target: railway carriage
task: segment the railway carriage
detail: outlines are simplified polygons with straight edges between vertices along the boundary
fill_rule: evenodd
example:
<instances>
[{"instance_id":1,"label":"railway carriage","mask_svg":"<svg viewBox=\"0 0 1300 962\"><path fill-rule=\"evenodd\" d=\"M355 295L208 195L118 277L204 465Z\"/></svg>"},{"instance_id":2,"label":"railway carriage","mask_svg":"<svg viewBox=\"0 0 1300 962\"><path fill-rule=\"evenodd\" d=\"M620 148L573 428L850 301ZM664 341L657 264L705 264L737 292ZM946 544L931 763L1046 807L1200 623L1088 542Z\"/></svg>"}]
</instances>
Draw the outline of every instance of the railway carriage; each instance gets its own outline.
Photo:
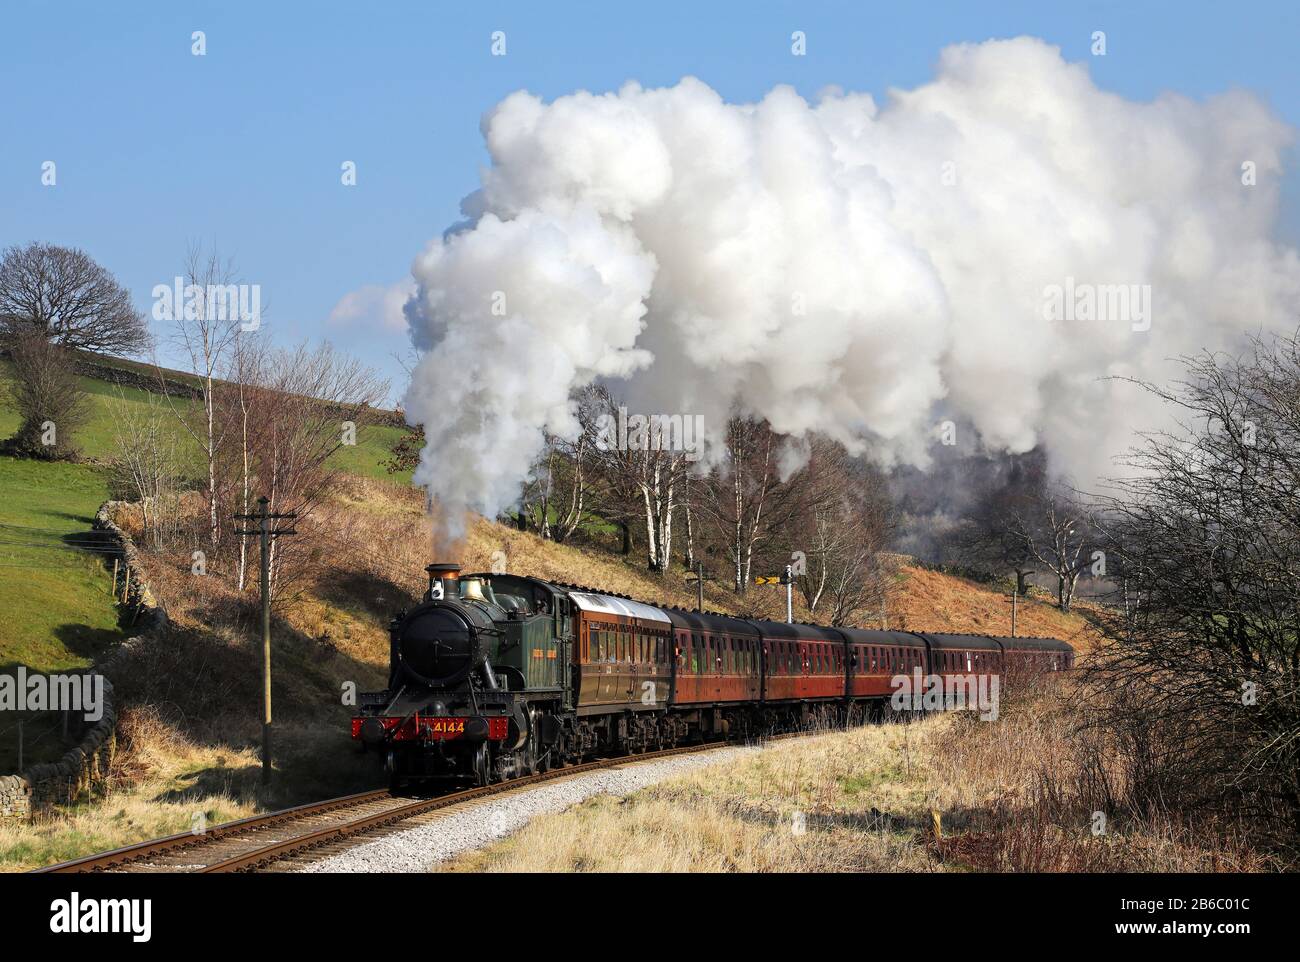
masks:
<instances>
[{"instance_id":1,"label":"railway carriage","mask_svg":"<svg viewBox=\"0 0 1300 962\"><path fill-rule=\"evenodd\" d=\"M925 633L921 635L929 650L930 673L946 680L951 677L978 674L1000 674L1002 670L1002 645L998 638L989 636L937 633Z\"/></svg>"},{"instance_id":2,"label":"railway carriage","mask_svg":"<svg viewBox=\"0 0 1300 962\"><path fill-rule=\"evenodd\" d=\"M682 707L713 708L726 705L757 703L761 688L760 657L760 635L752 623L727 616L691 612L668 607L665 611L673 625L675 682L672 693L672 704Z\"/></svg>"},{"instance_id":3,"label":"railway carriage","mask_svg":"<svg viewBox=\"0 0 1300 962\"><path fill-rule=\"evenodd\" d=\"M901 675L911 676L914 670L926 671L926 644L923 637L913 633L898 631L875 631L852 628L839 628L847 641L850 668L849 681L849 697L856 699L886 699L896 690L891 680Z\"/></svg>"},{"instance_id":4,"label":"railway carriage","mask_svg":"<svg viewBox=\"0 0 1300 962\"><path fill-rule=\"evenodd\" d=\"M814 718L848 719L865 710L877 715L903 679L919 673L953 683L961 676L1002 676L1010 670L1063 671L1073 667L1073 648L1058 640L871 630L779 623L656 606L587 588L509 574L461 574L457 564L429 565L429 587L419 605L398 615L390 626L390 678L386 690L361 695L352 737L382 757L394 786L438 778L467 778L481 784L575 762L598 753L634 753L675 744L807 725Z\"/></svg>"},{"instance_id":5,"label":"railway carriage","mask_svg":"<svg viewBox=\"0 0 1300 962\"><path fill-rule=\"evenodd\" d=\"M764 691L764 701L767 705L804 702L811 705L821 702L843 700L846 692L846 671L843 635L836 629L813 625L766 622L755 622L761 626L770 667Z\"/></svg>"},{"instance_id":6,"label":"railway carriage","mask_svg":"<svg viewBox=\"0 0 1300 962\"><path fill-rule=\"evenodd\" d=\"M1006 672L1022 669L1038 672L1068 671L1074 667L1074 650L1068 643L1052 638L998 637L1003 649L1003 667Z\"/></svg>"}]
</instances>

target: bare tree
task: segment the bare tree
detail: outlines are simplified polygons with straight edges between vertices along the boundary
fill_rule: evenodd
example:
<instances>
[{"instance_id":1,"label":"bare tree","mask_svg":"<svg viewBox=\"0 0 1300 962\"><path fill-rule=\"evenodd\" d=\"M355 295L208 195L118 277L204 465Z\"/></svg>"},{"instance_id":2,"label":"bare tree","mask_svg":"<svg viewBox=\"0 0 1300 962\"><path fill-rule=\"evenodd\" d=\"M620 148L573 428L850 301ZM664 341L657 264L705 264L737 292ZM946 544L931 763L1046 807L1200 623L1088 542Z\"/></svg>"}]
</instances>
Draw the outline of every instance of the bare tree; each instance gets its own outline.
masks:
<instances>
[{"instance_id":1,"label":"bare tree","mask_svg":"<svg viewBox=\"0 0 1300 962\"><path fill-rule=\"evenodd\" d=\"M170 429L173 420L156 394L147 394L144 402L128 402L120 393L109 405L114 427L115 458L114 467L119 481L131 489L142 510L143 536L154 548L163 548L178 526L181 471L176 434Z\"/></svg>"},{"instance_id":2,"label":"bare tree","mask_svg":"<svg viewBox=\"0 0 1300 962\"><path fill-rule=\"evenodd\" d=\"M1092 526L1087 509L1070 493L1061 488L1048 494L1031 518L1022 522L1028 534L1027 545L1033 558L1054 575L1057 581L1058 607L1063 611L1070 611L1079 578L1091 560L1084 552L1091 536Z\"/></svg>"},{"instance_id":3,"label":"bare tree","mask_svg":"<svg viewBox=\"0 0 1300 962\"><path fill-rule=\"evenodd\" d=\"M14 380L14 402L21 418L18 432L4 444L7 450L17 455L48 460L75 458L77 453L72 441L75 431L84 424L89 414L89 404L67 349L46 339L42 332L27 329L12 332L2 340L12 359Z\"/></svg>"},{"instance_id":4,"label":"bare tree","mask_svg":"<svg viewBox=\"0 0 1300 962\"><path fill-rule=\"evenodd\" d=\"M736 593L745 593L750 582L756 551L775 531L779 531L793 519L799 510L800 476L782 479L780 475L779 456L782 440L766 422L734 416L728 423L726 438L726 461L722 468L700 483L697 509L708 521L726 548Z\"/></svg>"},{"instance_id":5,"label":"bare tree","mask_svg":"<svg viewBox=\"0 0 1300 962\"><path fill-rule=\"evenodd\" d=\"M234 342L231 360L226 378L229 386L215 396L223 402L222 422L235 424L239 443L237 463L233 471L238 477L239 514L247 515L252 511L254 471L253 457L266 419L275 417L275 412L265 405L259 412L257 403L259 386L265 382L266 344L257 333L241 332ZM247 579L248 538L239 538L238 542L237 587L242 592Z\"/></svg>"},{"instance_id":6,"label":"bare tree","mask_svg":"<svg viewBox=\"0 0 1300 962\"><path fill-rule=\"evenodd\" d=\"M1029 586L1029 578L1039 567L1034 545L1039 519L1047 499L1047 469L1045 460L1039 451L1029 456L1014 459L1005 478L979 495L966 517L947 538L948 545L963 565L995 575L1010 573L1015 577L1017 594L1025 595Z\"/></svg>"},{"instance_id":7,"label":"bare tree","mask_svg":"<svg viewBox=\"0 0 1300 962\"><path fill-rule=\"evenodd\" d=\"M826 439L815 439L806 473L801 511L785 536L797 535L804 555L803 572L796 575L796 584L813 614L823 610L832 626L854 624L867 612L883 610L890 573L882 558L893 530L891 508L882 477L867 464L849 457L841 445Z\"/></svg>"},{"instance_id":8,"label":"bare tree","mask_svg":"<svg viewBox=\"0 0 1300 962\"><path fill-rule=\"evenodd\" d=\"M255 412L249 419L261 426L249 442L254 446L252 461L258 488L270 499L270 511L295 512L304 525L323 497L334 487L341 470L331 459L341 449L356 443L361 432L375 423L377 406L388 392L388 384L356 358L342 356L327 343L313 349L304 344L294 349L268 353L261 367L260 383L256 389L246 388L246 405ZM273 577L279 582L285 579L287 557L298 557L311 548L307 538L273 543Z\"/></svg>"},{"instance_id":9,"label":"bare tree","mask_svg":"<svg viewBox=\"0 0 1300 962\"><path fill-rule=\"evenodd\" d=\"M594 388L588 386L577 393L573 402L580 432L571 440L546 432L545 447L521 493L520 516L543 536L562 544L572 536L586 517L591 483L590 451L598 436L597 420L602 409L600 399Z\"/></svg>"},{"instance_id":10,"label":"bare tree","mask_svg":"<svg viewBox=\"0 0 1300 962\"><path fill-rule=\"evenodd\" d=\"M652 423L646 432L632 443L609 443L603 438L589 445L589 455L602 476L606 502L629 523L631 516L627 503L635 497L643 513L648 570L663 574L670 568L672 556L672 525L681 483L692 463L684 450L675 450L662 430L662 425ZM593 411L598 416L617 419L619 404L606 387L593 387Z\"/></svg>"},{"instance_id":11,"label":"bare tree","mask_svg":"<svg viewBox=\"0 0 1300 962\"><path fill-rule=\"evenodd\" d=\"M148 348L149 339L143 316L133 306L129 295L108 272L82 250L35 242L23 247L8 247L0 260L0 332L30 331L65 347L115 354L136 354Z\"/></svg>"},{"instance_id":12,"label":"bare tree","mask_svg":"<svg viewBox=\"0 0 1300 962\"><path fill-rule=\"evenodd\" d=\"M207 292L223 290L235 283L236 273L232 262L222 259L215 249L205 253L200 246L191 246L186 257L186 280L193 297L193 305L173 305L173 341L188 357L191 371L195 376L202 406L201 423L196 426L189 410L173 406L173 411L203 451L206 464L209 542L214 549L220 545L222 533L217 464L225 438L225 427L217 419L216 375L223 365L225 357L240 335L241 320L236 312L224 310L216 298L209 298ZM154 359L160 380L164 380L162 369Z\"/></svg>"},{"instance_id":13,"label":"bare tree","mask_svg":"<svg viewBox=\"0 0 1300 962\"><path fill-rule=\"evenodd\" d=\"M1127 461L1132 471L1103 502L1105 546L1111 568L1120 571L1131 603L1104 624L1109 642L1094 657L1090 676L1105 696L1104 723L1112 729L1159 735L1158 752L1142 742L1147 795L1156 803L1276 828L1292 847L1300 825L1300 507L1300 344L1292 337L1258 342L1242 360L1212 354L1187 360L1188 377L1171 388L1144 387L1183 412L1179 431L1149 436Z\"/></svg>"}]
</instances>

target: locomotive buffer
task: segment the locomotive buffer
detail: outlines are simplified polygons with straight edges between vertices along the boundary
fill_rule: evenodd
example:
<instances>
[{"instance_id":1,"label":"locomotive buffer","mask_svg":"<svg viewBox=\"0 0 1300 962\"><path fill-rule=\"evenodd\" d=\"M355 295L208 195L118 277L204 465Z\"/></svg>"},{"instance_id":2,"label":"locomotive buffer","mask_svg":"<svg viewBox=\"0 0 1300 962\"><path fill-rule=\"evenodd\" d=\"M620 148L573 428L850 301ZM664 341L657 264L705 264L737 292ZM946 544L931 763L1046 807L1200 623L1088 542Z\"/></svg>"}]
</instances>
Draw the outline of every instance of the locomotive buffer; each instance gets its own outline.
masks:
<instances>
[{"instance_id":1,"label":"locomotive buffer","mask_svg":"<svg viewBox=\"0 0 1300 962\"><path fill-rule=\"evenodd\" d=\"M258 527L253 529L236 529L236 533L245 536L259 536L261 552L260 567L261 607L263 662L263 730L261 757L262 761L262 785L269 785L271 778L271 729L272 725L271 682L270 589L270 544L272 538L297 534L291 527L286 529L272 528L272 521L296 519L296 512L278 513L268 512L269 499L264 496L258 499L259 512L255 514L234 515L234 520L258 522Z\"/></svg>"}]
</instances>

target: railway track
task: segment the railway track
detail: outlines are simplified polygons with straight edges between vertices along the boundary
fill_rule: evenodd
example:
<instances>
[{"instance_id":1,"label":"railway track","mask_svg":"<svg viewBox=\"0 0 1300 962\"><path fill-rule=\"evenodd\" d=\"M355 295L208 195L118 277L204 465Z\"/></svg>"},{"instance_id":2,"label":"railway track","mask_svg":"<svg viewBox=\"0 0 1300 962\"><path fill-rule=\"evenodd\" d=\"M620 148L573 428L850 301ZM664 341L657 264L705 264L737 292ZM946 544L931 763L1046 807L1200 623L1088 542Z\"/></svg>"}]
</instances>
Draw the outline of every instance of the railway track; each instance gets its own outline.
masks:
<instances>
[{"instance_id":1,"label":"railway track","mask_svg":"<svg viewBox=\"0 0 1300 962\"><path fill-rule=\"evenodd\" d=\"M524 790L539 783L622 765L719 749L735 743L723 741L603 759L417 801L393 796L386 790L370 791L298 806L214 826L201 833L182 833L36 869L36 873L74 873L97 872L147 873L154 872L209 873L265 871L318 855L325 857L364 838L390 830L404 822L499 795ZM767 742L817 732L801 732L766 737Z\"/></svg>"}]
</instances>

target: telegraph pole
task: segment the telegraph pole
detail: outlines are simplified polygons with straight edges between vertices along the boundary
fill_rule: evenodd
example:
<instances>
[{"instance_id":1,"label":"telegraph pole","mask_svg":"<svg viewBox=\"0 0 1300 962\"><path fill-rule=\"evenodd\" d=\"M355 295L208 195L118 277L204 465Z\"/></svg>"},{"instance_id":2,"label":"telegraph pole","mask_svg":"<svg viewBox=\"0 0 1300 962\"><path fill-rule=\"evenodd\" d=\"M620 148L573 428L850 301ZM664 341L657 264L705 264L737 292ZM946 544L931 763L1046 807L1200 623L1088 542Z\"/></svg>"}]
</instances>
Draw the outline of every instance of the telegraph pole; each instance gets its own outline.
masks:
<instances>
[{"instance_id":1,"label":"telegraph pole","mask_svg":"<svg viewBox=\"0 0 1300 962\"><path fill-rule=\"evenodd\" d=\"M697 612L703 613L703 585L705 581L710 581L717 580L710 576L706 577L703 572L702 562L697 561L693 573L694 577L689 576L685 579L689 585L693 580L697 589Z\"/></svg>"},{"instance_id":2,"label":"telegraph pole","mask_svg":"<svg viewBox=\"0 0 1300 962\"><path fill-rule=\"evenodd\" d=\"M268 513L269 499L264 496L258 499L258 514L235 515L235 520L258 521L257 529L236 529L237 533L244 536L256 536L260 537L261 557L260 569L263 672L263 727L261 753L262 767L261 781L264 786L269 785L271 780L271 740L272 718L271 685L271 648L270 615L271 611L270 550L272 538L297 534L293 529L272 529L272 522L278 520L293 520L297 513Z\"/></svg>"}]
</instances>

